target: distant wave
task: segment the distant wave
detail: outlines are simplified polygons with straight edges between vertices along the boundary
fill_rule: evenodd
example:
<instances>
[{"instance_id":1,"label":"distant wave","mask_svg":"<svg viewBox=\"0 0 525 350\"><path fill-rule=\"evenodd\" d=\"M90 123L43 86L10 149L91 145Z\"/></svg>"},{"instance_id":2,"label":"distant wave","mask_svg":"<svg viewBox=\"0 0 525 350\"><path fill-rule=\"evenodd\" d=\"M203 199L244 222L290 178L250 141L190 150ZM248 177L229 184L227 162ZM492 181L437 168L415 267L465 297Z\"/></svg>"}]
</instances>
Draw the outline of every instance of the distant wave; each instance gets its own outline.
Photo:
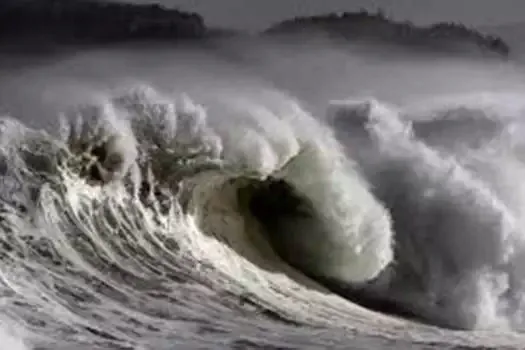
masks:
<instances>
[{"instance_id":1,"label":"distant wave","mask_svg":"<svg viewBox=\"0 0 525 350\"><path fill-rule=\"evenodd\" d=\"M100 347L135 343L127 326L130 318L136 320L135 334L152 336L182 317L192 319L200 313L236 319L218 305L194 311L200 297L220 291L242 297L290 322L364 327L371 335L387 327L417 327L412 323L371 313L327 290L377 310L408 314L420 322L461 329L493 328L522 329L525 310L524 245L521 176L525 169L520 136L521 116L498 118L499 106L493 106L492 114L466 106L423 109L389 106L373 99L333 101L326 117L315 119L293 98L274 91L260 91L256 102L247 95L219 92L200 106L188 96L171 96L141 85L65 112L58 134L30 129L13 118L3 118L0 127L1 191L2 295L13 324L29 323L28 343L56 347L58 337L66 341L61 346L82 343L89 333ZM424 341L437 336L429 330L417 333ZM478 342L499 342L492 336L478 335ZM447 130L443 138L430 130ZM466 123L465 133L456 123Z\"/></svg>"},{"instance_id":2,"label":"distant wave","mask_svg":"<svg viewBox=\"0 0 525 350\"><path fill-rule=\"evenodd\" d=\"M517 310L506 310L509 300L522 293L513 283L521 278L521 260L523 241L519 207L513 207L502 188L523 170L518 143L509 147L509 142L519 142L517 138L509 138L509 131L515 128L517 120L511 121L495 120L483 111L463 107L443 113L434 113L434 119L425 118L400 120L402 113L381 105L376 102L355 105L339 104L337 123L343 123L353 115L367 113L368 147L363 141L344 134L344 140L356 154L362 153L359 159L375 189L376 196L383 201L393 217L397 252L394 266L373 290L383 298L392 299L403 304L417 314L447 326L473 328L481 326L490 319L486 313L488 306L493 317ZM469 129L461 129L458 124L465 124ZM515 316L520 320L521 306ZM355 139L360 141L358 148Z\"/></svg>"}]
</instances>

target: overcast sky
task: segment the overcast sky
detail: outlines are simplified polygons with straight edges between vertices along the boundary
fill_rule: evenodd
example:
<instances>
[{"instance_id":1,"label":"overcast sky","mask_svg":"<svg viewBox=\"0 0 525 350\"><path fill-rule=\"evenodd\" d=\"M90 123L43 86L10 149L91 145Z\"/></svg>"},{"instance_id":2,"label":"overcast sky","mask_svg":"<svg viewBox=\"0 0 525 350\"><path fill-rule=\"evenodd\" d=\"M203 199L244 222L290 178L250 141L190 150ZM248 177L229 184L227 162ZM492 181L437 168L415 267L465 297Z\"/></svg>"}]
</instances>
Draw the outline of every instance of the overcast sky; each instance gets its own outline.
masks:
<instances>
[{"instance_id":1,"label":"overcast sky","mask_svg":"<svg viewBox=\"0 0 525 350\"><path fill-rule=\"evenodd\" d=\"M473 26L495 25L504 23L525 22L525 0L127 0L139 3L159 3L169 6L175 6L182 9L195 11L203 15L209 25L252 30L263 29L272 23L286 18L301 15L310 15L335 11L356 10L360 8L375 9L380 7L397 19L403 20L407 19L420 24L427 24L433 22L445 20L459 22Z\"/></svg>"}]
</instances>

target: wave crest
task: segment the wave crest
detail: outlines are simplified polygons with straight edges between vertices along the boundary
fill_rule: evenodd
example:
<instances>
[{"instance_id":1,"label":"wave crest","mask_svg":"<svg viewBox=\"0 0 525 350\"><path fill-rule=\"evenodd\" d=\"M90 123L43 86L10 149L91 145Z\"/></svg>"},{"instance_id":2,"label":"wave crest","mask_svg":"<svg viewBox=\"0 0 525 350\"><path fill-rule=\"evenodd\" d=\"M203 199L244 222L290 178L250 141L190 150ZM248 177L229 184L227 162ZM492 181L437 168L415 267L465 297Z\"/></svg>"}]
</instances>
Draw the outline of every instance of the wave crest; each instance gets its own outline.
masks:
<instances>
[{"instance_id":1,"label":"wave crest","mask_svg":"<svg viewBox=\"0 0 525 350\"><path fill-rule=\"evenodd\" d=\"M366 281L376 277L392 259L391 227L389 215L371 193L356 164L346 156L327 130L297 106L292 106L294 127L283 111L275 111L247 100L237 99L230 104L220 106L221 116L208 115L202 107L195 104L186 96L171 100L148 88L131 91L105 104L94 113L92 108L82 114L81 127L71 128L66 139L72 153L92 154L96 164L88 166L99 170L79 173L105 183L114 182L130 174L135 184L156 181L158 186L176 190L186 211L195 216L204 231L225 240L230 236L241 237L253 235L252 231L257 231L257 226L248 209L239 202L237 192L246 187L246 182L263 184L268 178L283 181L312 209L308 220L287 218L277 231L263 234L278 238L281 254L287 261L313 275L325 277L346 283ZM284 217L278 210L272 211L280 220ZM101 122L94 122L89 118L96 114ZM95 126L99 131L91 132Z\"/></svg>"}]
</instances>

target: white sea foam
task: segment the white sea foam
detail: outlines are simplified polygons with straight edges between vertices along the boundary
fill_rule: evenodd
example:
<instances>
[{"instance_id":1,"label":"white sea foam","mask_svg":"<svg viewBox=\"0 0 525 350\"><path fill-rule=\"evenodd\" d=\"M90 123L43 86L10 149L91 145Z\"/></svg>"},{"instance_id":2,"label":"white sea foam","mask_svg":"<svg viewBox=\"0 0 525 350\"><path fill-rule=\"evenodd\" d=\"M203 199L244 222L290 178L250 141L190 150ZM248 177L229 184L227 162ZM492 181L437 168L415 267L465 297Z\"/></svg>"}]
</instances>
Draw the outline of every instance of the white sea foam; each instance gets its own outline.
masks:
<instances>
[{"instance_id":1,"label":"white sea foam","mask_svg":"<svg viewBox=\"0 0 525 350\"><path fill-rule=\"evenodd\" d=\"M421 120L410 120L410 111L373 100L341 101L332 105L327 118L314 118L298 101L278 91L223 92L201 104L187 95L171 96L147 86L139 86L65 114L62 132L58 138L43 132L35 132L14 121L4 121L2 159L7 166L2 174L18 197L4 193L3 241L12 251L1 256L5 262L1 271L20 270L26 274L6 275L5 296L11 312L40 321L26 339L47 346L57 345L44 332L65 338L64 344L153 346L157 337L168 336L169 330L184 327L180 317L219 317L229 328L236 323L235 311L198 301L226 291L297 321L364 330L369 334L395 332L405 328L416 340L441 339L430 328L374 313L332 293L310 279L329 280L342 288L359 286L379 300L390 300L429 323L464 328L522 327L523 313L522 260L521 195L505 186L520 175L522 165L519 153L500 148L500 153L464 145L457 148L418 135ZM280 181L286 183L292 193L280 192L274 212L279 230L270 233L239 193L244 188L252 188L247 200L262 186ZM84 169L90 161L108 173L99 180L110 185L99 186ZM508 341L511 333L506 333L507 339L476 334L478 344ZM300 198L300 211L287 205L288 195ZM187 344L195 340L189 331L175 340ZM133 331L150 340L144 345ZM132 331L128 328L130 317L137 325ZM149 187L148 196L143 195L146 181ZM181 284L173 276L185 276ZM110 161L116 155L118 167ZM105 153L92 151L101 146Z\"/></svg>"}]
</instances>

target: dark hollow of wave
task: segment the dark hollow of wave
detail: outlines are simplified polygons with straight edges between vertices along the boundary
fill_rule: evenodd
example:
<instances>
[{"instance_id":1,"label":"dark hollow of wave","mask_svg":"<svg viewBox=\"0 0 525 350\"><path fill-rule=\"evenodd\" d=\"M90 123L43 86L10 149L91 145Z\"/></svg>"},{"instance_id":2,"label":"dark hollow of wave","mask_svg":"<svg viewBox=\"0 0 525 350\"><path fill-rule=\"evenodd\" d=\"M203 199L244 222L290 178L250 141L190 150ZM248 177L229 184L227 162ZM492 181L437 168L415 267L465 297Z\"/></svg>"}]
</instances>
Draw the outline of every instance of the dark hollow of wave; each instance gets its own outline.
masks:
<instances>
[{"instance_id":1,"label":"dark hollow of wave","mask_svg":"<svg viewBox=\"0 0 525 350\"><path fill-rule=\"evenodd\" d=\"M309 278L336 294L352 302L374 311L436 326L435 320L430 320L391 300L387 300L366 288L366 283L362 285L345 284L339 281L332 280L323 276L314 274L308 270L308 265L321 262L310 261L296 249L296 233L289 230L305 228L305 225L298 225L297 223L304 220L315 220L315 211L309 201L294 190L292 186L285 181L280 179L270 178L264 181L241 188L239 192L240 201L246 203L250 214L255 217L264 229L265 234L276 254L288 264ZM448 328L458 328L447 324L439 324L438 326ZM310 239L308 232L304 232L302 239Z\"/></svg>"}]
</instances>

